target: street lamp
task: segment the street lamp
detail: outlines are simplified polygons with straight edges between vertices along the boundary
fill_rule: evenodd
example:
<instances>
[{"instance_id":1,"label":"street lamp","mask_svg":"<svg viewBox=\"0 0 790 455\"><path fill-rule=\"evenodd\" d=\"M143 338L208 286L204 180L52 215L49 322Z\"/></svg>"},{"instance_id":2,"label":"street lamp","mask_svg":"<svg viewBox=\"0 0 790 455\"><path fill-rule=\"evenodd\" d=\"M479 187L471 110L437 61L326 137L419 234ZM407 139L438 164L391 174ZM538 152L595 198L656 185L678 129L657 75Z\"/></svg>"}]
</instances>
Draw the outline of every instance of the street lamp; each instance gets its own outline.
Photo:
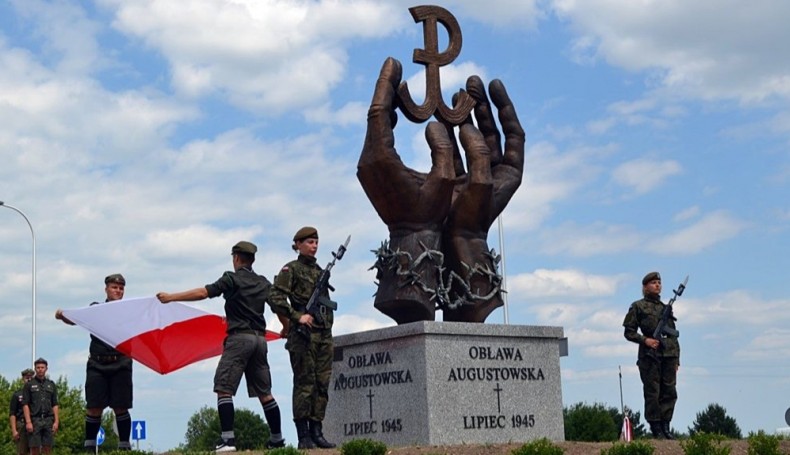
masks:
<instances>
[{"instance_id":1,"label":"street lamp","mask_svg":"<svg viewBox=\"0 0 790 455\"><path fill-rule=\"evenodd\" d=\"M22 211L15 207L4 203L3 201L0 201L0 207L6 207L16 212L22 216L29 226L32 238L32 358L31 363L34 363L36 358L36 246L34 229L27 216Z\"/></svg>"}]
</instances>

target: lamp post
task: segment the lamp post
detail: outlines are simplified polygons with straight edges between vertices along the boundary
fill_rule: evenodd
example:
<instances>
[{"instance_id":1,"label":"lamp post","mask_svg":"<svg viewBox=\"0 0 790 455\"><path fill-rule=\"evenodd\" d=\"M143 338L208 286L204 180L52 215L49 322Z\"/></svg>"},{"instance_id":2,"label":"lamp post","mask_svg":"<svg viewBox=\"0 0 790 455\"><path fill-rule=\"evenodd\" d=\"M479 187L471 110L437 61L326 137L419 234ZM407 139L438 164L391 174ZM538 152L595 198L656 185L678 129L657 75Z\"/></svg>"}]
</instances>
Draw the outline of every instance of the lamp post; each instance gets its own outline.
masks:
<instances>
[{"instance_id":1,"label":"lamp post","mask_svg":"<svg viewBox=\"0 0 790 455\"><path fill-rule=\"evenodd\" d=\"M36 246L35 235L33 227L27 216L22 211L15 207L4 203L3 201L0 201L0 207L6 207L16 212L21 215L29 226L32 238L32 332L31 336L32 346L32 358L31 363L34 363L36 358Z\"/></svg>"}]
</instances>

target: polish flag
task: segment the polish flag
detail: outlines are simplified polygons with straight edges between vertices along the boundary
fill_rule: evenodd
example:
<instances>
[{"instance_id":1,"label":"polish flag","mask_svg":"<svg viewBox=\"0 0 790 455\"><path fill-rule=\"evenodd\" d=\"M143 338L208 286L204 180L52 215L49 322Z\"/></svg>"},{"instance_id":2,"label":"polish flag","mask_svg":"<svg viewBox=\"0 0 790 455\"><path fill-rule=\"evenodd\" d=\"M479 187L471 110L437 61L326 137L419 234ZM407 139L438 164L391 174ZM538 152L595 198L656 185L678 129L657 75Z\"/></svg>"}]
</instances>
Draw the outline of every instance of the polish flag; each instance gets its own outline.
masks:
<instances>
[{"instance_id":1,"label":"polish flag","mask_svg":"<svg viewBox=\"0 0 790 455\"><path fill-rule=\"evenodd\" d=\"M178 302L163 304L155 297L146 297L112 301L79 309L63 310L63 314L66 318L89 331L93 335L123 353L163 375L201 360L207 359L221 354L227 327L225 318ZM279 334L267 330L265 338L269 341L280 338Z\"/></svg>"},{"instance_id":2,"label":"polish flag","mask_svg":"<svg viewBox=\"0 0 790 455\"><path fill-rule=\"evenodd\" d=\"M624 418L620 436L620 440L630 442L633 440L632 430L632 426L630 421L627 415Z\"/></svg>"}]
</instances>

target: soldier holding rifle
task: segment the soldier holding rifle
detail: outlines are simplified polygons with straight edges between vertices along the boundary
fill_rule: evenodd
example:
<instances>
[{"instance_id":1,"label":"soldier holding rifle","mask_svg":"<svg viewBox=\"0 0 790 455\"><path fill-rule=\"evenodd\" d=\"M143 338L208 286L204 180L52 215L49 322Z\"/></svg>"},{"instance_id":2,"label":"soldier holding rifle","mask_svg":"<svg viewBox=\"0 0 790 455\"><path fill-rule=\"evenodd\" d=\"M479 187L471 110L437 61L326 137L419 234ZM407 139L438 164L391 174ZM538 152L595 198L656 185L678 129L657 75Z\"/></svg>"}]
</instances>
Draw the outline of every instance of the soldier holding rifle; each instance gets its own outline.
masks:
<instances>
[{"instance_id":1,"label":"soldier holding rifle","mask_svg":"<svg viewBox=\"0 0 790 455\"><path fill-rule=\"evenodd\" d=\"M324 270L317 264L316 257L319 242L317 229L307 226L299 229L294 236L292 249L298 253L298 258L284 265L275 278L270 300L274 312L287 319L283 332L287 337L286 348L289 352L293 375L293 415L298 437L298 449L323 448L336 447L323 436L322 425L328 402L328 388L331 377L333 353L333 340L332 336L333 314L336 304L329 299L329 289L333 290L328 283L329 272L334 264L334 259ZM336 260L342 258L348 239L334 255Z\"/></svg>"},{"instance_id":2,"label":"soldier holding rifle","mask_svg":"<svg viewBox=\"0 0 790 455\"><path fill-rule=\"evenodd\" d=\"M670 428L670 424L677 399L676 379L679 366L680 348L678 340L679 333L675 327L676 318L672 315L672 304L676 298L681 295L685 287L685 282L681 284L668 304L662 302L660 296L662 285L660 274L656 272L649 272L642 280L642 287L643 298L632 303L623 323L625 338L630 341L639 344L637 363L642 381L645 404L645 417L649 424L651 432L656 439L674 439Z\"/></svg>"}]
</instances>

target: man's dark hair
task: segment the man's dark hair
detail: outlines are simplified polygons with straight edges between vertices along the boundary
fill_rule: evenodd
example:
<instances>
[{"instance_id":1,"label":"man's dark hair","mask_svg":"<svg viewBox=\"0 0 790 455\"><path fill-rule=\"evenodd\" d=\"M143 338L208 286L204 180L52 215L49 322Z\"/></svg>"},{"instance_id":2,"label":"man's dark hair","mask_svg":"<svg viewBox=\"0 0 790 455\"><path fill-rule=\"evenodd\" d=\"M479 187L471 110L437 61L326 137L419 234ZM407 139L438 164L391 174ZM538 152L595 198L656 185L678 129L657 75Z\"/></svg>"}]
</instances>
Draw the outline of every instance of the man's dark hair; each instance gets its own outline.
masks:
<instances>
[{"instance_id":1,"label":"man's dark hair","mask_svg":"<svg viewBox=\"0 0 790 455\"><path fill-rule=\"evenodd\" d=\"M238 253L235 253L239 258L243 265L251 265L254 263L255 259L255 255L253 254L246 253L240 252L236 252Z\"/></svg>"}]
</instances>

